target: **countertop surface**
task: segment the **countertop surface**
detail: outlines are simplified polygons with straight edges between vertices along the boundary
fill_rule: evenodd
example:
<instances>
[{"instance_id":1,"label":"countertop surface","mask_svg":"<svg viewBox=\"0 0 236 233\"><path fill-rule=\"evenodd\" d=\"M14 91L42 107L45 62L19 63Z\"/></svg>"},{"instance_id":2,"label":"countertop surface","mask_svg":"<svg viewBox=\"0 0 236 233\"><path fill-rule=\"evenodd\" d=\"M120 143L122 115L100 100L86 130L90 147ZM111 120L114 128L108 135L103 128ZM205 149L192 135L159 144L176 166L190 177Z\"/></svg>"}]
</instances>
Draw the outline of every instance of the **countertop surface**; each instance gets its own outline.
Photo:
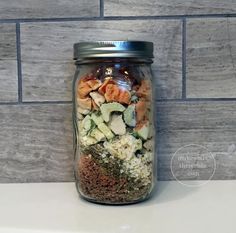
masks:
<instances>
[{"instance_id":1,"label":"countertop surface","mask_svg":"<svg viewBox=\"0 0 236 233\"><path fill-rule=\"evenodd\" d=\"M188 187L174 181L168 182L158 182L158 189L153 197L147 201L142 203L132 205L120 206L107 206L90 203L79 198L73 183L49 183L27 184L0 184L0 233L60 233L64 232L91 233L154 233L158 232L163 233L235 233L236 201L236 181L211 181L204 185L199 187Z\"/></svg>"}]
</instances>

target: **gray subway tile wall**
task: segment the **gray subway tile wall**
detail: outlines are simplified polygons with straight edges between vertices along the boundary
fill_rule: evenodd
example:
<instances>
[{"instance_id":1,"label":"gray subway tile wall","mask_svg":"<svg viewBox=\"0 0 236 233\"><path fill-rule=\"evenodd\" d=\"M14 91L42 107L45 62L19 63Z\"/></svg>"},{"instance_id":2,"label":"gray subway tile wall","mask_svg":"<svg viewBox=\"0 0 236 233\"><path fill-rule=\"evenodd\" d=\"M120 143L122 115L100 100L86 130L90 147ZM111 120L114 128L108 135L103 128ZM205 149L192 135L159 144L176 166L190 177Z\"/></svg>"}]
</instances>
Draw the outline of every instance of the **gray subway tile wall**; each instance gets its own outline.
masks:
<instances>
[{"instance_id":1,"label":"gray subway tile wall","mask_svg":"<svg viewBox=\"0 0 236 233\"><path fill-rule=\"evenodd\" d=\"M213 179L236 179L236 121L236 101L190 101L186 102L172 101L170 102L162 102L157 103L157 150L159 157L159 168L158 172L160 180L167 180L172 176L170 166L170 160L177 150L187 145L197 144L202 146L212 153L216 160L216 170ZM202 169L200 178L204 177L204 172ZM178 167L174 168L177 173ZM188 178L183 175L183 178Z\"/></svg>"},{"instance_id":2,"label":"gray subway tile wall","mask_svg":"<svg viewBox=\"0 0 236 233\"><path fill-rule=\"evenodd\" d=\"M213 179L236 179L236 86L235 65L236 3L231 0L211 2L206 0L194 1L153 0L141 1L90 0L44 1L14 0L9 2L0 1L0 182L34 182L73 181L73 165L71 102L71 85L75 68L73 62L73 43L84 40L140 39L153 41L155 45L155 60L153 65L157 98L156 105L158 172L160 180L174 180L170 167L170 162L175 152L184 145L199 144L211 151L216 160L216 170ZM203 179L209 177L203 174Z\"/></svg>"},{"instance_id":3,"label":"gray subway tile wall","mask_svg":"<svg viewBox=\"0 0 236 233\"><path fill-rule=\"evenodd\" d=\"M105 8L104 10L105 16L154 16L159 15L163 16L176 15L190 15L213 14L224 14L235 13L236 9L236 2L233 0L228 0L224 1L220 0L216 0L212 1L208 0L184 0L186 1L180 0L144 0L146 1L140 0L105 0L104 3Z\"/></svg>"},{"instance_id":4,"label":"gray subway tile wall","mask_svg":"<svg viewBox=\"0 0 236 233\"><path fill-rule=\"evenodd\" d=\"M16 41L16 25L14 24L0 24L0 101L3 102L15 102L18 100L18 96L17 92L18 88L17 68L17 64Z\"/></svg>"},{"instance_id":5,"label":"gray subway tile wall","mask_svg":"<svg viewBox=\"0 0 236 233\"><path fill-rule=\"evenodd\" d=\"M36 104L24 105L4 105L0 106L0 126L1 130L0 137L0 182L26 182L65 181L73 180L73 169L72 162L73 158L72 147L72 129L71 114L72 108L70 105L62 104Z\"/></svg>"},{"instance_id":6,"label":"gray subway tile wall","mask_svg":"<svg viewBox=\"0 0 236 233\"><path fill-rule=\"evenodd\" d=\"M236 19L231 19L227 18L219 19L192 19L187 21L187 63L187 97L192 98L229 98L236 97L236 68L235 64L236 58Z\"/></svg>"},{"instance_id":7,"label":"gray subway tile wall","mask_svg":"<svg viewBox=\"0 0 236 233\"><path fill-rule=\"evenodd\" d=\"M0 3L0 18L5 19L16 19L39 18L56 18L79 17L94 17L99 16L100 9L99 4L99 0L59 0L42 0L44 1L36 0L14 0L6 1L2 0Z\"/></svg>"},{"instance_id":8,"label":"gray subway tile wall","mask_svg":"<svg viewBox=\"0 0 236 233\"><path fill-rule=\"evenodd\" d=\"M71 100L71 85L74 72L73 57L73 43L85 40L87 41L96 40L149 40L155 43L155 51L154 70L157 77L158 75L157 85L157 98L181 98L182 84L182 24L180 20L165 20L161 21L149 20L130 20L116 21L107 21L56 22L44 23L23 23L21 26L21 48L22 68L23 90L23 101L40 101Z\"/></svg>"}]
</instances>

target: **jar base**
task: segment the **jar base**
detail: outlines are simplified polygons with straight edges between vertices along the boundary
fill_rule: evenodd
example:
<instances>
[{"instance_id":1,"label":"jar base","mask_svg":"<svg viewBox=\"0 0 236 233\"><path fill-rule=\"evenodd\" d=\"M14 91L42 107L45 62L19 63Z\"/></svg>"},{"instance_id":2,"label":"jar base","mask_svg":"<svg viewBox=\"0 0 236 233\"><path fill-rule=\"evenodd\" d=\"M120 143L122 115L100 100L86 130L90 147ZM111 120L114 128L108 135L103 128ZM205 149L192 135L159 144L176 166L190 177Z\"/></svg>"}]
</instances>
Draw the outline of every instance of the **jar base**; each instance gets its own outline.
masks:
<instances>
[{"instance_id":1,"label":"jar base","mask_svg":"<svg viewBox=\"0 0 236 233\"><path fill-rule=\"evenodd\" d=\"M117 202L105 201L95 200L97 199L87 197L80 192L78 186L77 182L76 184L76 188L78 192L80 198L84 200L95 204L104 205L110 205L110 206L114 205L118 206L125 205L131 205L140 203L150 200L153 196L154 189L148 194L145 196L139 199L131 201Z\"/></svg>"}]
</instances>

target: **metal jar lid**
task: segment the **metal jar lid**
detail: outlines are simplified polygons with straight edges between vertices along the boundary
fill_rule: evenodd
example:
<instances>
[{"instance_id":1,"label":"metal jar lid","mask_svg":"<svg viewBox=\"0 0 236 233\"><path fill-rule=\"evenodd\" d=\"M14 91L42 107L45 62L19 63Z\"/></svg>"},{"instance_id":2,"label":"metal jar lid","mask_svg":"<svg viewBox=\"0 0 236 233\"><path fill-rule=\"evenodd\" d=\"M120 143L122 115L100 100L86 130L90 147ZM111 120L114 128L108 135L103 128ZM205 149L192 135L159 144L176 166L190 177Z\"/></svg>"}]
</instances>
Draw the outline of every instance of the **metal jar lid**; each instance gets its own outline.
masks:
<instances>
[{"instance_id":1,"label":"metal jar lid","mask_svg":"<svg viewBox=\"0 0 236 233\"><path fill-rule=\"evenodd\" d=\"M104 57L113 58L115 57L120 58L153 58L153 44L152 42L142 41L97 41L93 42L81 42L74 44L74 58L75 60L79 60L89 58L106 58Z\"/></svg>"}]
</instances>

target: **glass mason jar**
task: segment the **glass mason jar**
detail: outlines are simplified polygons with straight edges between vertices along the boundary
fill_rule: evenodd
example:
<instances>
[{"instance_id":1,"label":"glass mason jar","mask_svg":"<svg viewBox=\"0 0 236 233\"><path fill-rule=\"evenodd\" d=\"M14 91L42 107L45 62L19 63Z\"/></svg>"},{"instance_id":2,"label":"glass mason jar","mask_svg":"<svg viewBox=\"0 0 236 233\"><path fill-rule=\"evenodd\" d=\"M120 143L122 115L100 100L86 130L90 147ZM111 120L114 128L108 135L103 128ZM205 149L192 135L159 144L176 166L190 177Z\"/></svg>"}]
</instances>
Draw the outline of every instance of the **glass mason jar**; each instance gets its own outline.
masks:
<instances>
[{"instance_id":1,"label":"glass mason jar","mask_svg":"<svg viewBox=\"0 0 236 233\"><path fill-rule=\"evenodd\" d=\"M74 44L74 57L77 68L73 84L73 94L74 112L73 116L74 132L75 173L77 190L82 197L89 201L107 204L125 204L138 202L147 199L150 195L156 181L155 150L155 134L153 118L153 99L151 66L153 55L153 45L151 42L133 41L100 41L98 42L83 42Z\"/></svg>"}]
</instances>

